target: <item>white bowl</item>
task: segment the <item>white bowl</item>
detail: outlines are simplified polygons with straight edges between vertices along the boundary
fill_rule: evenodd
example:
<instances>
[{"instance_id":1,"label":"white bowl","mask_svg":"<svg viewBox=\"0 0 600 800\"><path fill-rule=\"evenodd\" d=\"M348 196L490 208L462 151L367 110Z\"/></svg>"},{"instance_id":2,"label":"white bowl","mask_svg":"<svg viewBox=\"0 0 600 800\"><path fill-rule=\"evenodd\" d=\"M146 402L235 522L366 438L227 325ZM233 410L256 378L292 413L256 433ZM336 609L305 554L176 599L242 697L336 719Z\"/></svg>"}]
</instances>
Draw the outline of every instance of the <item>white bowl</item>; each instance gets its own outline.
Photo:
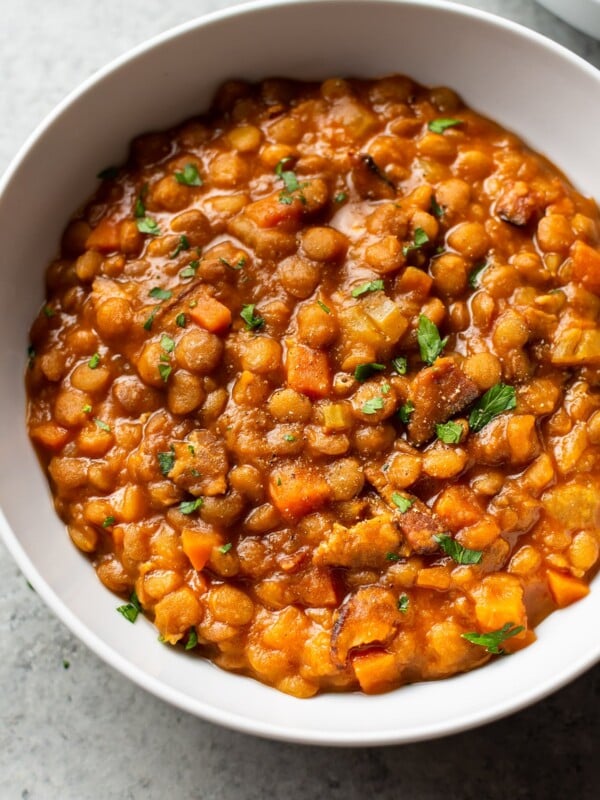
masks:
<instances>
[{"instance_id":1,"label":"white bowl","mask_svg":"<svg viewBox=\"0 0 600 800\"><path fill-rule=\"evenodd\" d=\"M539 0L537 1L549 10L576 28L589 35L600 38L600 0Z\"/></svg>"},{"instance_id":2,"label":"white bowl","mask_svg":"<svg viewBox=\"0 0 600 800\"><path fill-rule=\"evenodd\" d=\"M467 8L435 1L398 3L391 0L307 1L293 4L264 2L223 12L184 25L145 44L108 66L67 98L25 144L0 184L1 271L0 314L0 500L4 513L0 520L3 539L29 580L56 614L99 656L146 689L189 712L242 731L299 742L347 745L407 742L451 733L495 719L537 700L577 676L600 657L600 642L594 634L600 614L600 586L578 604L554 614L538 628L539 640L527 650L451 680L412 685L381 696L328 694L308 700L294 699L247 678L223 672L210 664L158 644L155 628L142 618L133 627L114 612L118 600L100 584L88 562L77 552L54 513L47 484L26 435L23 380L28 327L42 301L44 268L57 249L60 234L69 215L94 189L97 170L124 158L129 140L140 131L168 126L205 108L221 80L238 76L253 79L275 75L317 79L335 75L375 76L401 71L426 84L446 84L459 90L469 104L518 132L562 167L583 191L600 196L600 166L593 132L600 130L600 73L563 48L515 24Z\"/></svg>"}]
</instances>

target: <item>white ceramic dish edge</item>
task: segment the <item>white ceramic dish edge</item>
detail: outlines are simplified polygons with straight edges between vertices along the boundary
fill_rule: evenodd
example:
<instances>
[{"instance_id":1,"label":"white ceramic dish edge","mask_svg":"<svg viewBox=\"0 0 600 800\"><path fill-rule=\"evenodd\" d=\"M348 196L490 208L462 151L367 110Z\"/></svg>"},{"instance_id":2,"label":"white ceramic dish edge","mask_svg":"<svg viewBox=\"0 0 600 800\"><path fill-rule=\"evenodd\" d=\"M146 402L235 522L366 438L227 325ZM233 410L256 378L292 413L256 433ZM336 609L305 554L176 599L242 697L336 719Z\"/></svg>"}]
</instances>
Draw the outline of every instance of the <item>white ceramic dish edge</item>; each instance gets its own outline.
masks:
<instances>
[{"instance_id":1,"label":"white ceramic dish edge","mask_svg":"<svg viewBox=\"0 0 600 800\"><path fill-rule=\"evenodd\" d=\"M148 690L165 700L210 720L250 733L297 742L345 745L367 744L371 745L414 741L460 731L511 713L548 694L578 675L600 658L600 646L590 649L578 659L570 662L542 681L533 690L529 687L486 708L455 716L452 720L413 726L410 732L389 730L383 731L340 730L335 733L308 728L292 728L284 721L277 724L261 721L197 700L190 701L190 696L167 685L156 676L133 664L88 627L50 587L45 579L41 576L10 527L4 515L0 513L0 532L8 548L26 576L45 601L73 632L104 660ZM142 56L152 48L198 27L203 27L228 18L292 4L271 3L267 0L221 12L184 24L136 48L107 66L69 95L26 141L0 182L0 198L23 162L54 122L89 89L122 66ZM586 62L543 38L512 23L494 18L484 13L439 2L420 2L416 1L406 6L438 8L456 15L485 21L556 52L598 79L598 74ZM366 698L356 695L346 697L350 704L358 709L357 703L369 702L375 710L381 703L380 698ZM336 695L322 698L324 708L334 711ZM452 688L459 689L467 675L445 683ZM422 695L432 684L421 684L411 688ZM486 672L499 674L498 663L486 667ZM572 608L561 613L566 617L573 614ZM273 691L262 687L264 698ZM313 703L317 701L296 701L286 698L293 703ZM228 676L231 680L248 681L247 679ZM87 579L96 580L90 570Z\"/></svg>"}]
</instances>

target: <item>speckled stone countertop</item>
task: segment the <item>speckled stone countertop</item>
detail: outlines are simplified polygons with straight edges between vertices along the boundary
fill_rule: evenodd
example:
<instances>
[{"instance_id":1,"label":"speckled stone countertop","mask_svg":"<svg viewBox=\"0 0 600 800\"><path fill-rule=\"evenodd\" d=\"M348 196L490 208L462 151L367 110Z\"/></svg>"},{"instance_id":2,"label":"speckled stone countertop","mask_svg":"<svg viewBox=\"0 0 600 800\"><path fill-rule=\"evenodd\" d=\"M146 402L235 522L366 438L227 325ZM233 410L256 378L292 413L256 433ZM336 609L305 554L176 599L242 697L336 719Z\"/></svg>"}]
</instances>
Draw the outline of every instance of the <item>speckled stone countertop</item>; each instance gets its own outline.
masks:
<instances>
[{"instance_id":1,"label":"speckled stone countertop","mask_svg":"<svg viewBox=\"0 0 600 800\"><path fill-rule=\"evenodd\" d=\"M268 742L219 728L174 709L137 687L102 662L66 630L29 587L5 549L0 544L0 800L157 800L299 798L303 800L358 800L366 795L383 800L506 800L590 799L599 797L600 665L550 698L521 713L478 730L429 743L377 749L336 750ZM114 57L147 38L202 13L234 4L227 0L23 0L0 0L0 173L28 134L65 94ZM474 0L466 4L499 13L548 35L600 67L600 43L574 31L530 0Z\"/></svg>"}]
</instances>

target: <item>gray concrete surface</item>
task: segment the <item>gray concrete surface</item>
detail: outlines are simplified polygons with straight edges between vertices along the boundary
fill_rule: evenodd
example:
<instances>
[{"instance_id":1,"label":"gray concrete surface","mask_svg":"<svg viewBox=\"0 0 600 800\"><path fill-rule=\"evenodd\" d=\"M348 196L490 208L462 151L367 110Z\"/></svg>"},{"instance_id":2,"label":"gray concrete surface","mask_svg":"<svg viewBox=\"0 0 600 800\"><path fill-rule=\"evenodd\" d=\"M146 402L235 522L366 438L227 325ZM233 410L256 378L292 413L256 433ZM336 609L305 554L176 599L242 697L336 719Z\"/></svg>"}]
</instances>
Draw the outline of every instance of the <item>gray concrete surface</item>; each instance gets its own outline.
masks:
<instances>
[{"instance_id":1,"label":"gray concrete surface","mask_svg":"<svg viewBox=\"0 0 600 800\"><path fill-rule=\"evenodd\" d=\"M600 774L599 744L600 666L552 697L523 712L479 730L430 743L380 749L332 750L267 742L221 729L174 709L145 693L100 661L67 631L29 588L4 548L0 546L0 800L154 800L188 798L246 800L269 798L352 800L368 796L383 800L475 800L575 798L585 800L598 797ZM148 37L199 14L233 4L225 0L0 0L0 172L4 169L26 135L67 92L109 60ZM478 0L467 4L507 16L545 33L600 66L600 44L574 31L532 2L516 0ZM582 635L599 635L597 631L582 631Z\"/></svg>"}]
</instances>

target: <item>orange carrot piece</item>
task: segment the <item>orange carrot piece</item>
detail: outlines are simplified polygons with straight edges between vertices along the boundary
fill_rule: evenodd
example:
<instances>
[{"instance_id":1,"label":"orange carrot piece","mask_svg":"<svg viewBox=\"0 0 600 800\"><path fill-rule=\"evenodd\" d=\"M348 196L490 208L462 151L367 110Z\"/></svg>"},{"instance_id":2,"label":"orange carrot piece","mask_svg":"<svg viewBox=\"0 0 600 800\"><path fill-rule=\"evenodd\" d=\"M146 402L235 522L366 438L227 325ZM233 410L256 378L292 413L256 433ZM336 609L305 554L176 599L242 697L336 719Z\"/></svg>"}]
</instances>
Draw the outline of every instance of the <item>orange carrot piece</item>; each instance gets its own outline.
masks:
<instances>
[{"instance_id":1,"label":"orange carrot piece","mask_svg":"<svg viewBox=\"0 0 600 800\"><path fill-rule=\"evenodd\" d=\"M274 470L270 475L269 484L269 493L272 502L284 517L291 519L298 518L323 506L329 498L331 493L329 486L323 478L307 469L294 467Z\"/></svg>"},{"instance_id":2,"label":"orange carrot piece","mask_svg":"<svg viewBox=\"0 0 600 800\"><path fill-rule=\"evenodd\" d=\"M200 298L197 306L190 310L189 314L195 322L209 331L215 333L224 332L231 324L232 318L231 311L224 304L212 297Z\"/></svg>"},{"instance_id":3,"label":"orange carrot piece","mask_svg":"<svg viewBox=\"0 0 600 800\"><path fill-rule=\"evenodd\" d=\"M559 608L565 607L585 597L590 591L589 586L582 581L569 575L549 570L547 574L548 582L551 593L555 601Z\"/></svg>"},{"instance_id":4,"label":"orange carrot piece","mask_svg":"<svg viewBox=\"0 0 600 800\"><path fill-rule=\"evenodd\" d=\"M331 389L331 375L327 356L324 352L315 350L304 345L295 343L289 345L286 360L286 366L287 382L290 388L308 396L318 398L327 396Z\"/></svg>"},{"instance_id":5,"label":"orange carrot piece","mask_svg":"<svg viewBox=\"0 0 600 800\"><path fill-rule=\"evenodd\" d=\"M106 252L112 252L120 249L121 237L120 223L110 218L104 218L99 223L91 232L86 241L86 248Z\"/></svg>"},{"instance_id":6,"label":"orange carrot piece","mask_svg":"<svg viewBox=\"0 0 600 800\"><path fill-rule=\"evenodd\" d=\"M30 434L32 439L45 448L56 452L60 451L67 442L69 438L69 432L65 429L52 422L42 423L32 428Z\"/></svg>"},{"instance_id":7,"label":"orange carrot piece","mask_svg":"<svg viewBox=\"0 0 600 800\"><path fill-rule=\"evenodd\" d=\"M600 252L578 239L572 246L570 253L572 261L572 274L575 279L581 281L586 288L592 292L600 293Z\"/></svg>"},{"instance_id":8,"label":"orange carrot piece","mask_svg":"<svg viewBox=\"0 0 600 800\"><path fill-rule=\"evenodd\" d=\"M272 228L287 222L295 222L302 216L303 210L303 204L299 197L290 195L285 198L291 202L281 202L279 198L280 192L277 193L252 203L246 206L243 213L258 226L262 228Z\"/></svg>"},{"instance_id":9,"label":"orange carrot piece","mask_svg":"<svg viewBox=\"0 0 600 800\"><path fill-rule=\"evenodd\" d=\"M352 666L362 691L368 694L373 694L389 690L394 682L398 679L401 669L395 655L384 652L373 652L355 657L352 662Z\"/></svg>"},{"instance_id":10,"label":"orange carrot piece","mask_svg":"<svg viewBox=\"0 0 600 800\"><path fill-rule=\"evenodd\" d=\"M223 541L221 536L217 532L201 531L185 528L182 532L182 547L184 552L187 556L195 570L199 571L204 568L210 559L213 549L221 545Z\"/></svg>"}]
</instances>

